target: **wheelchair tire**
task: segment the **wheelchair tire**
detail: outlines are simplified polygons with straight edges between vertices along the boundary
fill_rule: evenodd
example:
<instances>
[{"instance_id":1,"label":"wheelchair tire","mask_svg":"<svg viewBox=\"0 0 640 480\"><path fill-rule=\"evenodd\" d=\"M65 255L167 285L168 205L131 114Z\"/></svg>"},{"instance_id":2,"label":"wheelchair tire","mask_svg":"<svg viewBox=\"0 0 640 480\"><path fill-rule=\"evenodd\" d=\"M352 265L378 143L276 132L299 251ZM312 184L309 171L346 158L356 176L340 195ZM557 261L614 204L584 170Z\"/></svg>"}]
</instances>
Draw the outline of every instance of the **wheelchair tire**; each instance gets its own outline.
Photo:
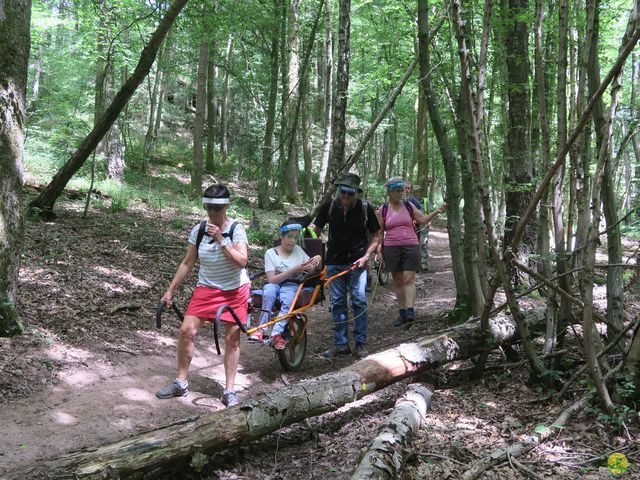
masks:
<instances>
[{"instance_id":1,"label":"wheelchair tire","mask_svg":"<svg viewBox=\"0 0 640 480\"><path fill-rule=\"evenodd\" d=\"M307 349L307 333L306 328L307 320L306 316L302 314L298 314L292 319L287 328L285 338L287 342L285 349L277 351L279 361L284 370L293 372L297 371L301 368Z\"/></svg>"},{"instance_id":2,"label":"wheelchair tire","mask_svg":"<svg viewBox=\"0 0 640 480\"><path fill-rule=\"evenodd\" d=\"M383 265L379 268L378 275L378 280L379 284L383 286L389 283L390 274L386 269L384 265Z\"/></svg>"}]
</instances>

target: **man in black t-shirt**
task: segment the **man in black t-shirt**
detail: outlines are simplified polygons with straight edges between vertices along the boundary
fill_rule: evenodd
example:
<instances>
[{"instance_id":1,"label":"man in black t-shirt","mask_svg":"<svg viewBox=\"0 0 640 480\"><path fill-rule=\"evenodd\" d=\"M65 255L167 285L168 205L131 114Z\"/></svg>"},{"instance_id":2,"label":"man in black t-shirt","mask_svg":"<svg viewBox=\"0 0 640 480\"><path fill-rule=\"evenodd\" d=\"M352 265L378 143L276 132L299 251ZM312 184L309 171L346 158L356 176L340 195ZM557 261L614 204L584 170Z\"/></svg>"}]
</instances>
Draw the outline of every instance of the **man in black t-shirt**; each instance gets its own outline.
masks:
<instances>
[{"instance_id":1,"label":"man in black t-shirt","mask_svg":"<svg viewBox=\"0 0 640 480\"><path fill-rule=\"evenodd\" d=\"M351 297L354 319L355 356L362 359L369 354L366 347L368 330L368 316L366 298L367 271L366 266L370 256L375 252L379 243L380 227L373 206L358 197L361 192L359 175L347 173L336 182L339 195L321 206L314 223L316 232L320 234L325 225L329 225L327 252L325 262L327 266L328 276L332 276L357 264L357 268L331 282L329 286L331 297L331 312L334 320L335 346L321 355L330 358L340 354L348 354L352 352L349 346L347 292Z\"/></svg>"}]
</instances>

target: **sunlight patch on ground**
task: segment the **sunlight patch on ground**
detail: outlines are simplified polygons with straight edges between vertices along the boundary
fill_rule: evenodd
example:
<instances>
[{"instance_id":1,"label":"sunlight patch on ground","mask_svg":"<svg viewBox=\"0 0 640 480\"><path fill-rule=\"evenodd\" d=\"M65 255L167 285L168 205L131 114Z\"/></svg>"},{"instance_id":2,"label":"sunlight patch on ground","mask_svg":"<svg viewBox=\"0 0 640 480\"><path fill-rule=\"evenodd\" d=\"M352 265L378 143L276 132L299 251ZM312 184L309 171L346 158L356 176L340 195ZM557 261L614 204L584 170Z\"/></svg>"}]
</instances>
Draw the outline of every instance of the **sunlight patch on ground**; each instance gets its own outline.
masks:
<instances>
[{"instance_id":1,"label":"sunlight patch on ground","mask_svg":"<svg viewBox=\"0 0 640 480\"><path fill-rule=\"evenodd\" d=\"M102 282L100 285L102 288L110 293L116 293L123 294L125 293L125 289L121 287L108 282Z\"/></svg>"},{"instance_id":2,"label":"sunlight patch on ground","mask_svg":"<svg viewBox=\"0 0 640 480\"><path fill-rule=\"evenodd\" d=\"M93 270L97 272L111 277L115 277L128 282L135 287L150 287L149 283L136 277L130 273L117 269L100 266L94 266Z\"/></svg>"},{"instance_id":3,"label":"sunlight patch on ground","mask_svg":"<svg viewBox=\"0 0 640 480\"><path fill-rule=\"evenodd\" d=\"M151 340L161 346L174 346L175 348L176 343L176 339L172 337L169 337L153 331L141 331L136 331L136 335L144 339Z\"/></svg>"},{"instance_id":4,"label":"sunlight patch on ground","mask_svg":"<svg viewBox=\"0 0 640 480\"><path fill-rule=\"evenodd\" d=\"M122 396L129 400L139 402L150 402L154 400L155 396L148 391L137 388L127 388L122 391ZM115 408L117 410L121 405ZM127 405L123 407L128 407Z\"/></svg>"},{"instance_id":5,"label":"sunlight patch on ground","mask_svg":"<svg viewBox=\"0 0 640 480\"><path fill-rule=\"evenodd\" d=\"M85 361L94 358L94 355L86 350L76 348L58 341L51 344L45 351L47 356L53 360L64 362L73 361Z\"/></svg>"},{"instance_id":6,"label":"sunlight patch on ground","mask_svg":"<svg viewBox=\"0 0 640 480\"><path fill-rule=\"evenodd\" d=\"M70 370L59 373L59 378L71 386L80 387L88 385L93 383L99 380L100 378L96 373L83 370Z\"/></svg>"},{"instance_id":7,"label":"sunlight patch on ground","mask_svg":"<svg viewBox=\"0 0 640 480\"><path fill-rule=\"evenodd\" d=\"M77 423L77 418L67 413L58 410L51 413L52 418L54 422L65 425L73 425Z\"/></svg>"},{"instance_id":8,"label":"sunlight patch on ground","mask_svg":"<svg viewBox=\"0 0 640 480\"><path fill-rule=\"evenodd\" d=\"M118 418L111 422L112 425L122 430L131 430L134 426L134 424L132 420L128 418Z\"/></svg>"}]
</instances>

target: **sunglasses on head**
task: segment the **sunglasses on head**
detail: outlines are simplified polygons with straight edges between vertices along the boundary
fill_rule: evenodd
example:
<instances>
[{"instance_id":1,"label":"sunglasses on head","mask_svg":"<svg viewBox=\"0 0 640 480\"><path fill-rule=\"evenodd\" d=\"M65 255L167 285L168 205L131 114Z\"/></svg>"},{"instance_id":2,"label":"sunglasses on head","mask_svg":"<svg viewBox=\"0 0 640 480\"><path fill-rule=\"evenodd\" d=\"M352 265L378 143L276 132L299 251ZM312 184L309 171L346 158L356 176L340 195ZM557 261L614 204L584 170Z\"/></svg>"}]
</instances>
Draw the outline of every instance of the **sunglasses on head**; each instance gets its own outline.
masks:
<instances>
[{"instance_id":1,"label":"sunglasses on head","mask_svg":"<svg viewBox=\"0 0 640 480\"><path fill-rule=\"evenodd\" d=\"M205 208L214 212L219 212L223 210L225 205L221 204L207 204Z\"/></svg>"}]
</instances>

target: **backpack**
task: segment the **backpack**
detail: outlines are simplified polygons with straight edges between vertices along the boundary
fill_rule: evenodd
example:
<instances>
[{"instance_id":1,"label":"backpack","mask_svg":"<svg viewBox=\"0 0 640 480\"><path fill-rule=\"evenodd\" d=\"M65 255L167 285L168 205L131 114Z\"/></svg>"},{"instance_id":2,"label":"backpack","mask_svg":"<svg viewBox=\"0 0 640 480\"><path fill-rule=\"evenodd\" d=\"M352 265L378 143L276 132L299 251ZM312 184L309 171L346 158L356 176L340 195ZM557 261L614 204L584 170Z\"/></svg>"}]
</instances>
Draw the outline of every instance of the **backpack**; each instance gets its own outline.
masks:
<instances>
[{"instance_id":1,"label":"backpack","mask_svg":"<svg viewBox=\"0 0 640 480\"><path fill-rule=\"evenodd\" d=\"M367 241L370 242L371 238L371 233L368 228L368 208L369 202L364 199L359 199L361 200L363 216L363 224ZM329 240L331 240L331 224L332 216L334 209L338 208L339 197L334 197L330 204L328 216L327 225L329 225Z\"/></svg>"},{"instance_id":2,"label":"backpack","mask_svg":"<svg viewBox=\"0 0 640 480\"><path fill-rule=\"evenodd\" d=\"M417 226L415 222L414 215L411 203L407 200L402 200L405 207L409 212L411 220L414 224L414 229L419 240L420 237L420 233L417 228ZM383 223L386 224L386 220L389 204L388 206L388 202L385 202L382 207L382 215Z\"/></svg>"},{"instance_id":3,"label":"backpack","mask_svg":"<svg viewBox=\"0 0 640 480\"><path fill-rule=\"evenodd\" d=\"M207 220L203 220L200 224L196 240L196 253L198 253L199 247L201 243L206 232ZM238 222L234 221L231 225L230 229L228 233L222 233L223 238L229 237L233 242L233 234L236 226ZM212 244L214 242L214 238L210 240L209 244Z\"/></svg>"}]
</instances>

